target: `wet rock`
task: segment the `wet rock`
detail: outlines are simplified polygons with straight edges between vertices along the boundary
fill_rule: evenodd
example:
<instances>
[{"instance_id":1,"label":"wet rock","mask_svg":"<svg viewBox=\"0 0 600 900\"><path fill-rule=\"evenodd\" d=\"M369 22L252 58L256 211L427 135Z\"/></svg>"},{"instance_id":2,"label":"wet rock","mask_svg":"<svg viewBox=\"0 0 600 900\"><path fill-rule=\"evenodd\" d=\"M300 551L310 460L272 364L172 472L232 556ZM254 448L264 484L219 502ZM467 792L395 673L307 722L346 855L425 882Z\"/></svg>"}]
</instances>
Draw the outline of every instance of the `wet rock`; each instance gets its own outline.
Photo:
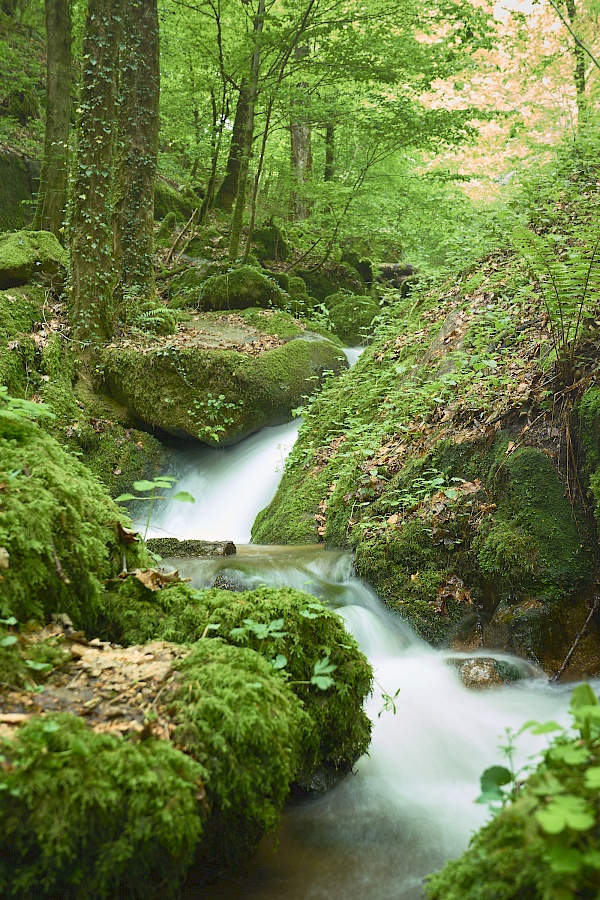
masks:
<instances>
[{"instance_id":1,"label":"wet rock","mask_svg":"<svg viewBox=\"0 0 600 900\"><path fill-rule=\"evenodd\" d=\"M474 657L470 658L447 658L447 663L457 669L460 678L465 687L477 690L486 689L516 682L524 678L525 674L523 670L518 664L503 660L498 660L491 657Z\"/></svg>"},{"instance_id":2,"label":"wet rock","mask_svg":"<svg viewBox=\"0 0 600 900\"><path fill-rule=\"evenodd\" d=\"M242 592L246 589L241 583L234 572L228 569L224 569L219 572L214 581L212 587L234 592Z\"/></svg>"},{"instance_id":3,"label":"wet rock","mask_svg":"<svg viewBox=\"0 0 600 900\"><path fill-rule=\"evenodd\" d=\"M146 545L151 552L156 553L163 557L174 557L178 558L193 557L229 556L236 554L236 546L230 541L179 540L175 538L154 538L146 541Z\"/></svg>"}]
</instances>

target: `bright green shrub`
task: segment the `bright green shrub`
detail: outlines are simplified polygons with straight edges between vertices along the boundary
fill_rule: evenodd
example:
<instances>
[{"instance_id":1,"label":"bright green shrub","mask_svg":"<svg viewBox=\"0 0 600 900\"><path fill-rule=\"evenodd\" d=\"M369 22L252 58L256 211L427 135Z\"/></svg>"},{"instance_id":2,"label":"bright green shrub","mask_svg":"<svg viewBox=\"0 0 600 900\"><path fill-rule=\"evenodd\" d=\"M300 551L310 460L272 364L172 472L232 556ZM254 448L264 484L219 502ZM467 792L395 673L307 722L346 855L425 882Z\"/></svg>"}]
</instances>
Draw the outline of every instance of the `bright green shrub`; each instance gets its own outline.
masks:
<instances>
[{"instance_id":1,"label":"bright green shrub","mask_svg":"<svg viewBox=\"0 0 600 900\"><path fill-rule=\"evenodd\" d=\"M185 875L202 831L202 809L196 798L203 790L205 771L201 765L163 741L149 740L136 745L113 735L95 733L78 718L66 714L33 719L20 730L14 742L0 742L0 815L3 824L0 851L0 895L27 898L53 897L69 898L174 897Z\"/></svg>"}]
</instances>

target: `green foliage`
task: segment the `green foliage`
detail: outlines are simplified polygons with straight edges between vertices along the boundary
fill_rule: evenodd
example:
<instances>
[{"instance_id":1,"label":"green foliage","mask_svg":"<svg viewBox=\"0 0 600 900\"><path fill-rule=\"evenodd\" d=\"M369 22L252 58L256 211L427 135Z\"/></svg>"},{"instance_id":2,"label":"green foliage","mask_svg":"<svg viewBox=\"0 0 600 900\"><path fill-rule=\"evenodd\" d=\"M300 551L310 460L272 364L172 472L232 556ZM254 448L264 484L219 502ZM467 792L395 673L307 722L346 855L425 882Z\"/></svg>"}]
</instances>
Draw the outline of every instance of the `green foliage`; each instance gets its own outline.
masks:
<instances>
[{"instance_id":1,"label":"green foliage","mask_svg":"<svg viewBox=\"0 0 600 900\"><path fill-rule=\"evenodd\" d=\"M353 346L361 343L369 334L374 317L379 314L379 307L373 299L343 292L339 292L326 298L324 304L328 311L329 325L346 346Z\"/></svg>"},{"instance_id":2,"label":"green foliage","mask_svg":"<svg viewBox=\"0 0 600 900\"><path fill-rule=\"evenodd\" d=\"M236 593L214 590L199 592L178 584L152 594L135 579L129 578L116 591L106 597L103 613L105 633L113 639L127 643L140 643L156 639L192 643L207 635L215 636L230 643L255 650L271 662L281 656L285 657L287 665L278 667L282 677L289 677L291 686L302 701L311 721L302 738L302 770L312 772L322 768L344 772L367 749L371 725L359 705L370 690L371 669L353 639L345 631L343 620L335 613L315 602L313 598L292 589L260 589L256 591ZM312 680L314 676L325 677L335 670L335 684L322 691ZM336 667L326 672L314 667L327 656L330 660L324 665Z\"/></svg>"},{"instance_id":3,"label":"green foliage","mask_svg":"<svg viewBox=\"0 0 600 900\"><path fill-rule=\"evenodd\" d=\"M18 623L14 615L0 620L0 693L6 688L33 690L37 682L42 681L52 673L53 669L62 665L72 657L60 647L54 638L38 641L26 641L17 632Z\"/></svg>"},{"instance_id":4,"label":"green foliage","mask_svg":"<svg viewBox=\"0 0 600 900\"><path fill-rule=\"evenodd\" d=\"M570 731L553 722L543 723L527 722L521 730L530 729L534 734L557 733L540 760L523 783L523 774L496 765L482 775L483 800L502 803L496 818L475 835L468 850L457 860L451 862L439 873L429 877L425 891L429 900L480 900L491 897L508 900L518 896L529 897L533 900L572 900L576 897L595 898L598 889L600 865L600 708L597 698L590 685L580 684L572 693L570 710L575 724Z\"/></svg>"},{"instance_id":5,"label":"green foliage","mask_svg":"<svg viewBox=\"0 0 600 900\"><path fill-rule=\"evenodd\" d=\"M576 376L576 346L585 318L594 310L600 291L600 235L591 235L584 230L577 237L584 246L563 246L561 255L557 255L554 248L561 245L565 239L559 235L552 235L553 244L526 228L518 227L513 230L512 239L514 245L525 258L541 288L542 295L550 326L553 347L561 380L567 385L572 384Z\"/></svg>"},{"instance_id":6,"label":"green foliage","mask_svg":"<svg viewBox=\"0 0 600 900\"><path fill-rule=\"evenodd\" d=\"M252 650L227 645L216 639L199 641L187 657L177 664L179 679L168 701L169 709L178 726L173 738L207 771L206 784L213 806L203 853L205 862L223 854L230 859L253 850L260 838L277 824L296 770L301 736L309 723L300 703L266 660Z\"/></svg>"},{"instance_id":7,"label":"green foliage","mask_svg":"<svg viewBox=\"0 0 600 900\"><path fill-rule=\"evenodd\" d=\"M144 541L147 535L155 502L166 499L184 502L195 503L195 498L187 492L181 491L167 497L161 496L158 492L170 491L178 480L172 476L161 475L152 480L134 481L133 488L138 494L124 493L115 498L116 503L131 501L143 501L148 503L148 508L144 534Z\"/></svg>"},{"instance_id":8,"label":"green foliage","mask_svg":"<svg viewBox=\"0 0 600 900\"><path fill-rule=\"evenodd\" d=\"M166 742L150 740L137 745L115 736L96 734L79 718L63 714L34 719L22 728L14 741L0 743L0 807L3 824L3 839L0 851L0 890L6 896L32 897L107 898L123 893L129 897L174 897L183 879L202 831L202 811L196 799L205 777L205 769Z\"/></svg>"}]
</instances>

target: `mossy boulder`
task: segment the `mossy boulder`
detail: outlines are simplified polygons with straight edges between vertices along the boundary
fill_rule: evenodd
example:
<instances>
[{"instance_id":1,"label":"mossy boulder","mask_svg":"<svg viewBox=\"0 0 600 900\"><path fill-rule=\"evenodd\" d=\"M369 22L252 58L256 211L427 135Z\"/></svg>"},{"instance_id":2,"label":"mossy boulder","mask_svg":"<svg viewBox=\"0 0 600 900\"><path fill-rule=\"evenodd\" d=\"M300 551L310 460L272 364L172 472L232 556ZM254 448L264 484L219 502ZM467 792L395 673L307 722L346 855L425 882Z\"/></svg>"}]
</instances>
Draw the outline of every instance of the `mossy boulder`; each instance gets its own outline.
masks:
<instances>
[{"instance_id":1,"label":"mossy boulder","mask_svg":"<svg viewBox=\"0 0 600 900\"><path fill-rule=\"evenodd\" d=\"M21 229L32 219L33 197L36 189L36 185L30 160L16 153L0 149L0 232Z\"/></svg>"},{"instance_id":2,"label":"mossy boulder","mask_svg":"<svg viewBox=\"0 0 600 900\"><path fill-rule=\"evenodd\" d=\"M158 177L155 184L154 205L154 219L161 222L170 213L174 213L177 222L186 222L190 217L194 209L200 205L199 199L192 191L179 189L162 177Z\"/></svg>"},{"instance_id":3,"label":"mossy boulder","mask_svg":"<svg viewBox=\"0 0 600 900\"><path fill-rule=\"evenodd\" d=\"M349 293L341 291L327 297L324 302L328 310L330 321L334 331L346 345L355 345L361 343L370 332L374 318L379 314L379 306L372 298Z\"/></svg>"},{"instance_id":4,"label":"mossy boulder","mask_svg":"<svg viewBox=\"0 0 600 900\"><path fill-rule=\"evenodd\" d=\"M322 303L327 297L339 291L344 290L361 295L365 294L366 290L363 280L355 269L342 263L328 263L316 269L306 268L293 268L293 274L302 278L305 282L308 293Z\"/></svg>"},{"instance_id":5,"label":"mossy boulder","mask_svg":"<svg viewBox=\"0 0 600 900\"><path fill-rule=\"evenodd\" d=\"M308 341L299 337L254 356L234 350L186 347L166 349L159 344L142 352L130 347L109 346L102 354L102 368L106 386L111 395L128 410L132 419L151 429L158 429L178 437L192 436L212 445L234 443L265 425L280 424L291 419L291 413L322 381L326 372L338 372L347 365L343 353L328 340Z\"/></svg>"},{"instance_id":6,"label":"mossy boulder","mask_svg":"<svg viewBox=\"0 0 600 900\"><path fill-rule=\"evenodd\" d=\"M34 329L34 323L41 320L45 295L44 288L28 286L0 292L0 383L6 386L11 394L18 396L24 395L27 385L31 383L31 374L35 366L36 347L31 336Z\"/></svg>"},{"instance_id":7,"label":"mossy boulder","mask_svg":"<svg viewBox=\"0 0 600 900\"><path fill-rule=\"evenodd\" d=\"M201 765L164 741L149 740L135 744L112 734L96 734L79 718L65 714L34 719L21 729L15 741L1 741L0 752L5 763L0 770L0 813L3 823L3 838L0 850L0 891L3 896L36 897L175 897L193 858L202 830L203 809L198 801L206 771Z\"/></svg>"},{"instance_id":8,"label":"mossy boulder","mask_svg":"<svg viewBox=\"0 0 600 900\"><path fill-rule=\"evenodd\" d=\"M198 305L201 309L212 310L244 309L250 307L275 308L284 306L284 295L282 290L276 282L257 269L251 266L243 266L227 273L208 277L202 286Z\"/></svg>"},{"instance_id":9,"label":"mossy boulder","mask_svg":"<svg viewBox=\"0 0 600 900\"><path fill-rule=\"evenodd\" d=\"M22 231L0 236L0 290L34 282L46 286L56 287L63 284L66 276L68 261L67 253L52 233L43 231Z\"/></svg>"},{"instance_id":10,"label":"mossy boulder","mask_svg":"<svg viewBox=\"0 0 600 900\"><path fill-rule=\"evenodd\" d=\"M54 612L68 613L76 627L93 627L106 579L117 575L122 568L123 548L118 543L116 522L125 521L121 510L114 504L98 481L81 462L67 452L37 425L18 418L0 418L0 481L3 487L0 497L0 545L7 552L7 559L0 583L0 617L13 615L20 621L43 620Z\"/></svg>"},{"instance_id":11,"label":"mossy boulder","mask_svg":"<svg viewBox=\"0 0 600 900\"><path fill-rule=\"evenodd\" d=\"M253 233L253 243L258 260L262 263L263 261L268 260L275 262L284 261L290 256L290 249L282 230L272 222L255 229Z\"/></svg>"},{"instance_id":12,"label":"mossy boulder","mask_svg":"<svg viewBox=\"0 0 600 900\"><path fill-rule=\"evenodd\" d=\"M193 642L206 634L218 637L227 643L251 649L270 659L286 657L282 677L289 677L292 690L301 700L310 720L302 728L302 747L294 776L306 784L316 772L336 776L349 770L353 764L368 748L371 725L360 705L371 687L371 672L369 664L345 629L343 621L338 614L327 609L313 597L290 588L235 592L217 590L197 591L185 585L175 585L154 593L131 577L119 589L106 597L102 617L104 635L123 643L141 643L153 639L171 640L178 643ZM336 667L333 677L335 684L325 691L310 683L315 664L326 655ZM256 627L249 627L247 621L254 622Z\"/></svg>"}]
</instances>

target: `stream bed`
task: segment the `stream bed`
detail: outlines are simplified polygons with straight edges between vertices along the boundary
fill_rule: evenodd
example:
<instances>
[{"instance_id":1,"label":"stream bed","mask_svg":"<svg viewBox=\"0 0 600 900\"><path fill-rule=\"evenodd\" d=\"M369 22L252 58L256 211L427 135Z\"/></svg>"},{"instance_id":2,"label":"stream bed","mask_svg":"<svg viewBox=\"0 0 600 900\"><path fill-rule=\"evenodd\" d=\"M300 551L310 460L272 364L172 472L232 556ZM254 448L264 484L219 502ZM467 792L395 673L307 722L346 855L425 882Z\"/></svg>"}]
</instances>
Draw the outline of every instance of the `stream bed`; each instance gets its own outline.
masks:
<instances>
[{"instance_id":1,"label":"stream bed","mask_svg":"<svg viewBox=\"0 0 600 900\"><path fill-rule=\"evenodd\" d=\"M265 838L249 868L200 890L190 880L184 898L204 897L213 900L415 900L422 896L422 878L465 850L471 834L489 818L487 808L476 803L482 770L506 761L498 747L506 742L507 730L517 731L525 721L553 719L567 724L570 686L550 685L544 674L522 660L509 659L522 669L523 679L512 685L477 692L464 687L448 658L456 653L433 650L379 600L369 585L355 575L351 554L314 545L303 547L250 545L250 531L256 514L271 501L282 473L284 461L297 436L298 421L259 432L234 446L222 449L201 448L174 452L169 471L180 479L174 490L187 490L197 499L194 505L166 500L156 505L149 535L233 541L238 545L237 556L166 560L197 588L211 587L218 572L224 570L244 588L295 586L322 599L342 615L373 667L376 680L374 693L368 702L368 713L374 724L371 748L351 773L326 793L289 803L279 833ZM526 733L516 740L515 762L518 768L546 744L547 738ZM386 697L398 692L394 710L386 707Z\"/></svg>"}]
</instances>

